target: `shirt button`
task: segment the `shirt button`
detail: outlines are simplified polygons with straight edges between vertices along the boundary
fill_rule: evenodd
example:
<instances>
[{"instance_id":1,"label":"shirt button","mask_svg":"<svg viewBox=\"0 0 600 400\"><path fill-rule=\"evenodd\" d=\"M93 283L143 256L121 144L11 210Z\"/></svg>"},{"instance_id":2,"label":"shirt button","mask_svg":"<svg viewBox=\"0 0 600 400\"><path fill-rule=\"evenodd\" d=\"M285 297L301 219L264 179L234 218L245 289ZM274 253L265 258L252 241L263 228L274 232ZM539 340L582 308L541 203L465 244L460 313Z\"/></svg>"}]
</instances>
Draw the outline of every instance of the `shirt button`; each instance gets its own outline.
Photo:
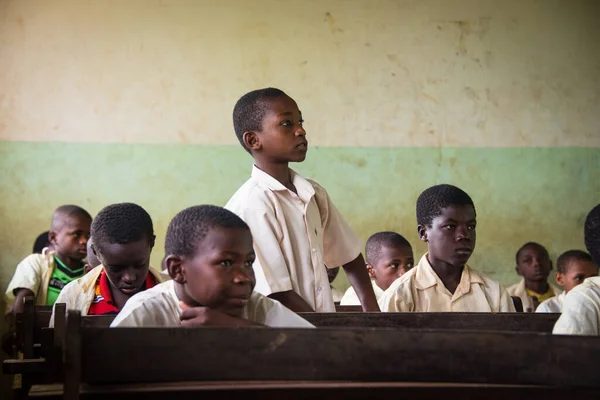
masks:
<instances>
[{"instance_id":1,"label":"shirt button","mask_svg":"<svg viewBox=\"0 0 600 400\"><path fill-rule=\"evenodd\" d=\"M313 248L312 251L312 253L316 253L317 249L315 248Z\"/></svg>"},{"instance_id":2,"label":"shirt button","mask_svg":"<svg viewBox=\"0 0 600 400\"><path fill-rule=\"evenodd\" d=\"M320 286L317 287L317 292L320 292L322 289L322 287Z\"/></svg>"}]
</instances>

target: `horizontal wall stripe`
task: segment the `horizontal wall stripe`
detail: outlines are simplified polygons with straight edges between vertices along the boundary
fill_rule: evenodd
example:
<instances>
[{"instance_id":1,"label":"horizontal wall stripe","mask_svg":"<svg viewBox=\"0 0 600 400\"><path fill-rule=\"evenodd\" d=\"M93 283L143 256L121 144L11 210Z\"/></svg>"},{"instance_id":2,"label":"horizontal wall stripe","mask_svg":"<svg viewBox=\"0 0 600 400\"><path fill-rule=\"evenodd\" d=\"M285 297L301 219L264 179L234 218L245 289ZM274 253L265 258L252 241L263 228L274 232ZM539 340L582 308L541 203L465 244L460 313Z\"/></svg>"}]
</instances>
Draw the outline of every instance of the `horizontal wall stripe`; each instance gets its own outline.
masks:
<instances>
[{"instance_id":1,"label":"horizontal wall stripe","mask_svg":"<svg viewBox=\"0 0 600 400\"><path fill-rule=\"evenodd\" d=\"M514 149L459 148L455 149L421 148L312 148L305 163L291 165L294 169L322 184L351 225L365 241L371 233L382 230L395 230L406 236L413 245L417 258L426 250L416 235L415 201L421 191L434 184L451 183L460 186L472 196L478 213L478 242L470 264L505 284L515 282L514 251L526 241L539 241L548 247L553 257L570 248L584 248L582 228L585 215L600 199L600 154L599 150L578 148ZM37 234L48 229L50 215L54 208L65 203L79 204L95 215L106 204L131 200L145 207L153 217L158 241L152 259L154 266L160 265L165 231L169 220L180 210L191 205L207 203L223 205L250 175L251 159L239 146L146 145L0 142L0 249L0 289L6 286L19 260L27 255ZM343 276L336 283L342 287L348 285Z\"/></svg>"}]
</instances>

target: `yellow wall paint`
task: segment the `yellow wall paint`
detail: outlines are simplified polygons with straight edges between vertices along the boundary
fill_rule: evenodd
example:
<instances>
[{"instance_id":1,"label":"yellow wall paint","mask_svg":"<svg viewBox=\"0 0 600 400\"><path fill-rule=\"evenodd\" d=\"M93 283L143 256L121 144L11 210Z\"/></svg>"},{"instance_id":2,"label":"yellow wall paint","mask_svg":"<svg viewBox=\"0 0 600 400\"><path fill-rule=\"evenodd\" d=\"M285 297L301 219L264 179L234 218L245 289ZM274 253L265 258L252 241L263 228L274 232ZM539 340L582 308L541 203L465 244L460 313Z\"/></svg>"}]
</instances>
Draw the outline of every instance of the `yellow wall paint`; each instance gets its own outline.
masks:
<instances>
[{"instance_id":1,"label":"yellow wall paint","mask_svg":"<svg viewBox=\"0 0 600 400\"><path fill-rule=\"evenodd\" d=\"M600 2L595 0L549 1L517 0L289 0L134 0L90 1L68 0L0 0L0 140L141 143L237 144L231 128L231 108L238 97L246 91L270 85L283 88L296 98L305 114L312 144L323 146L385 146L400 147L479 146L489 147L570 146L599 147L600 44Z\"/></svg>"}]
</instances>

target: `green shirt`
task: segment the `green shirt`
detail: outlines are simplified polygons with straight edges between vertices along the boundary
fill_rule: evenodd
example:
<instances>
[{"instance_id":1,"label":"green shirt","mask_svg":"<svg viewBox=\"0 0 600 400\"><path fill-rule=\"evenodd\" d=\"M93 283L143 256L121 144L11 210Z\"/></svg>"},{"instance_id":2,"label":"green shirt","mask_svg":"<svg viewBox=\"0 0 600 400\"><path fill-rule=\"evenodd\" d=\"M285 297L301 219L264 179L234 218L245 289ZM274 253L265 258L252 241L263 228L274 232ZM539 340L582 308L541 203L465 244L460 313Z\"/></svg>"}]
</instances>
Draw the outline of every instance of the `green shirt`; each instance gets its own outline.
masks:
<instances>
[{"instance_id":1,"label":"green shirt","mask_svg":"<svg viewBox=\"0 0 600 400\"><path fill-rule=\"evenodd\" d=\"M54 259L54 267L48 286L46 305L53 305L61 291L67 284L83 276L84 274L83 264L80 269L72 270L70 269L55 256Z\"/></svg>"}]
</instances>

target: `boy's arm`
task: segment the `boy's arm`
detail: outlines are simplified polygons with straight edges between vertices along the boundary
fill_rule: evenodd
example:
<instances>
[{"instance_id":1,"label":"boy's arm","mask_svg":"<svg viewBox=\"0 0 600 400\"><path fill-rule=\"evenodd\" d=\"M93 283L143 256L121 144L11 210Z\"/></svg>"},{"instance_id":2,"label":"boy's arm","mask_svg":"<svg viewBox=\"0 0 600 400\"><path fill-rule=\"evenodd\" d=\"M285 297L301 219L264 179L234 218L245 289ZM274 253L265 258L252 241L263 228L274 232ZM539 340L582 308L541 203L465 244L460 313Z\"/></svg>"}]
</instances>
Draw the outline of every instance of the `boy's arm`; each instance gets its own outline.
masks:
<instances>
[{"instance_id":1,"label":"boy's arm","mask_svg":"<svg viewBox=\"0 0 600 400\"><path fill-rule=\"evenodd\" d=\"M368 312L378 312L380 309L365 265L366 265L362 254L359 254L357 258L350 262L343 265L344 270L362 305L363 311Z\"/></svg>"},{"instance_id":2,"label":"boy's arm","mask_svg":"<svg viewBox=\"0 0 600 400\"><path fill-rule=\"evenodd\" d=\"M271 293L268 297L278 301L286 307L291 310L297 313L300 312L314 312L311 306L298 294L292 290L289 291L273 293Z\"/></svg>"},{"instance_id":3,"label":"boy's arm","mask_svg":"<svg viewBox=\"0 0 600 400\"><path fill-rule=\"evenodd\" d=\"M23 312L24 304L24 299L27 297L35 297L35 296L32 290L24 288L18 288L20 289L16 289L15 302L12 308L12 314L15 315L18 313L22 313Z\"/></svg>"},{"instance_id":4,"label":"boy's arm","mask_svg":"<svg viewBox=\"0 0 600 400\"><path fill-rule=\"evenodd\" d=\"M180 319L183 327L215 326L233 327L254 326L265 326L260 324L253 322L243 318L235 317L229 315L216 310L211 309L207 307L188 307L182 301L180 304L183 309Z\"/></svg>"}]
</instances>

